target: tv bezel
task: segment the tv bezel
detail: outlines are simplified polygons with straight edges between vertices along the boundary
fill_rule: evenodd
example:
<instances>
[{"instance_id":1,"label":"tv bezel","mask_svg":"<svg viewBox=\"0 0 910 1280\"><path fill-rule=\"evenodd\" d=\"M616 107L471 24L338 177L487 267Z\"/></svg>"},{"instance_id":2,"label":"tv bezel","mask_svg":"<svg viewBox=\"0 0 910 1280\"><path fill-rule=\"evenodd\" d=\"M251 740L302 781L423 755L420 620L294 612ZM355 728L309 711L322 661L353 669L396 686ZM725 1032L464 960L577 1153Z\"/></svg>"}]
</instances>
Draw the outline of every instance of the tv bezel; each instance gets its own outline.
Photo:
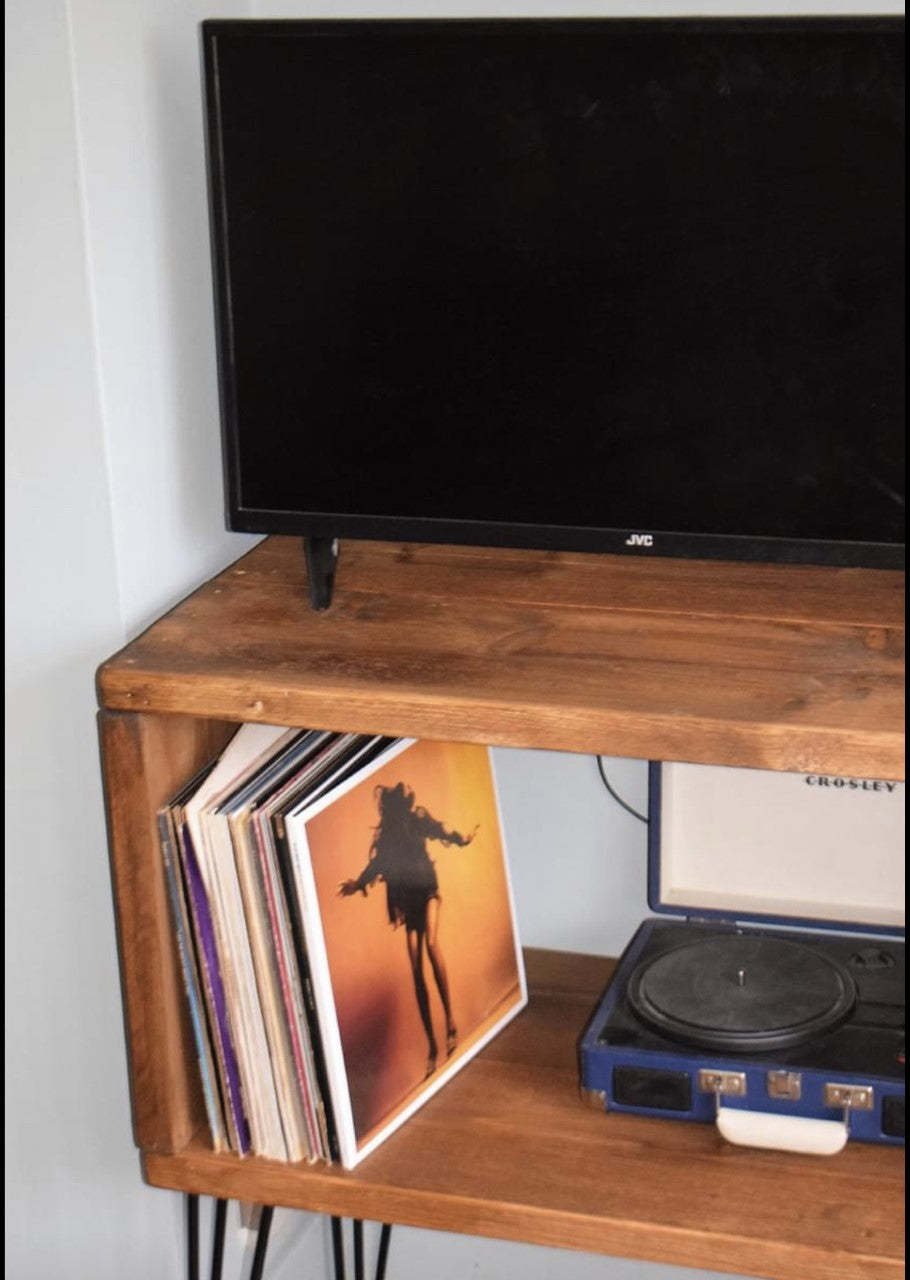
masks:
<instances>
[{"instance_id":1,"label":"tv bezel","mask_svg":"<svg viewBox=\"0 0 910 1280\"><path fill-rule=\"evenodd\" d=\"M205 112L207 170L226 527L235 532L295 535L325 543L344 538L642 556L903 570L905 558L903 543L684 532L655 528L627 528L403 516L342 511L283 510L242 505L237 403L231 352L231 301L220 130L215 44L220 35L299 36L304 29L316 37L352 27L376 32L434 27L489 29L528 26L579 30L586 26L637 29L645 26L696 34L700 31L786 30L798 32L825 27L832 31L891 32L905 29L902 15L791 15L786 16L646 17L556 17L208 19L200 24Z\"/></svg>"}]
</instances>

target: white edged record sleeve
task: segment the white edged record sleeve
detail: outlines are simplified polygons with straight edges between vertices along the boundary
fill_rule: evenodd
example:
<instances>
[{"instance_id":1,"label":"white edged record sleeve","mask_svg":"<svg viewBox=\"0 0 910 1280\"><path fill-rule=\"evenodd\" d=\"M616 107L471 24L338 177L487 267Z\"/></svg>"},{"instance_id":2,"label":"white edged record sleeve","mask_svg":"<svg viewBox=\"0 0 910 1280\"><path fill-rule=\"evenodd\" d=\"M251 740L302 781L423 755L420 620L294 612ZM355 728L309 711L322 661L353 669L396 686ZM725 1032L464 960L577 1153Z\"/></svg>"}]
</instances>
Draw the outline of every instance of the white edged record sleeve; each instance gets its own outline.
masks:
<instances>
[{"instance_id":1,"label":"white edged record sleeve","mask_svg":"<svg viewBox=\"0 0 910 1280\"><path fill-rule=\"evenodd\" d=\"M404 739L317 801L287 814L286 824L336 1124L341 1164L350 1169L402 1125L526 1006L527 993L492 755L486 746Z\"/></svg>"}]
</instances>

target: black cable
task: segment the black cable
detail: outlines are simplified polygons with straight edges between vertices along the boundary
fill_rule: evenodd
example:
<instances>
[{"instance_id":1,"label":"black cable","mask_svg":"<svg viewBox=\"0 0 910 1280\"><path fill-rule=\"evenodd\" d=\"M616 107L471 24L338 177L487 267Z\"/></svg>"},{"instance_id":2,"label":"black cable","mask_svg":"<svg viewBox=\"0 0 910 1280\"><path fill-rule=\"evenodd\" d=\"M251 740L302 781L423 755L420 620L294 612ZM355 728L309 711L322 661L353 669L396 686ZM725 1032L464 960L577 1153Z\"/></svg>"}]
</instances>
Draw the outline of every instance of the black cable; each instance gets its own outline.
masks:
<instances>
[{"instance_id":1,"label":"black cable","mask_svg":"<svg viewBox=\"0 0 910 1280\"><path fill-rule=\"evenodd\" d=\"M601 755L595 757L600 776L606 789L615 802L633 816L643 823L648 824L648 818L640 813L619 796L611 785L606 775L603 765Z\"/></svg>"}]
</instances>

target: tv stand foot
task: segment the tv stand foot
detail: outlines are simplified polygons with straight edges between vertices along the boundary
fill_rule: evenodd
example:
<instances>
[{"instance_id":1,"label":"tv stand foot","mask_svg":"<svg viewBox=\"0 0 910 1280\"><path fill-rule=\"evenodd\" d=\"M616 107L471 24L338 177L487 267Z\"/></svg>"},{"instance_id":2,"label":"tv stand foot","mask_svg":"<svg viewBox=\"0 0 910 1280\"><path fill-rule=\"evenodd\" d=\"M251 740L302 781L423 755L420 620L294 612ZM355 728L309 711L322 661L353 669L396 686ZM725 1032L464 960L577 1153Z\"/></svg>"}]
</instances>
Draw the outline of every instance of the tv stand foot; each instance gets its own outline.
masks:
<instances>
[{"instance_id":1,"label":"tv stand foot","mask_svg":"<svg viewBox=\"0 0 910 1280\"><path fill-rule=\"evenodd\" d=\"M331 602L339 550L338 538L316 536L303 538L312 609L322 611L328 608Z\"/></svg>"}]
</instances>

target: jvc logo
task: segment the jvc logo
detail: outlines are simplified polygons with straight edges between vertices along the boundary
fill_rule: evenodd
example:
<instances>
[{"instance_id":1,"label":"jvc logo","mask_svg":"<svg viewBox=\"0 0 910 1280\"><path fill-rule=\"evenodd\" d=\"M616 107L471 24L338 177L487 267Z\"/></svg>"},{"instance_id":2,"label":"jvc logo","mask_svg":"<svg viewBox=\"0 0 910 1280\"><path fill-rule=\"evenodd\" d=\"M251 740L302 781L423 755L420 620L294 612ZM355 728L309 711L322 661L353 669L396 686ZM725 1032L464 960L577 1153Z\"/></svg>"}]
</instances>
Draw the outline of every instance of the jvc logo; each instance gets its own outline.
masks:
<instances>
[{"instance_id":1,"label":"jvc logo","mask_svg":"<svg viewBox=\"0 0 910 1280\"><path fill-rule=\"evenodd\" d=\"M633 533L625 540L625 545L631 547L653 547L654 543L653 535L649 534Z\"/></svg>"}]
</instances>

